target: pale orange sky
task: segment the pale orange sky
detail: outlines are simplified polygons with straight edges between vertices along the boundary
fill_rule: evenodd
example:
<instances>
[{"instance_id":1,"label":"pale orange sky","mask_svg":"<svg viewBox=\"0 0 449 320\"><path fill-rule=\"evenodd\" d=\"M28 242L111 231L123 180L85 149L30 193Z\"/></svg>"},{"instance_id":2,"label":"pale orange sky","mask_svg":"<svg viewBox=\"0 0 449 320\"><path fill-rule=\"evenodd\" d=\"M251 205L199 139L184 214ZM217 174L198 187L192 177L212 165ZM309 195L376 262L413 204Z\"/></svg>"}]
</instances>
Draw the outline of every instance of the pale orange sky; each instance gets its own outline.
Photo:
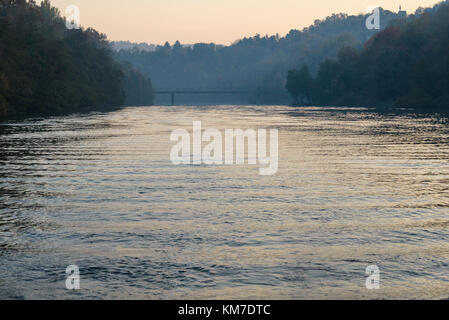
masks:
<instances>
[{"instance_id":1,"label":"pale orange sky","mask_svg":"<svg viewBox=\"0 0 449 320\"><path fill-rule=\"evenodd\" d=\"M342 12L352 14L364 13L366 8L373 5L382 7L392 11L398 11L399 5L409 12L414 12L419 6L428 7L440 1L436 0L333 0L53 0L52 4L60 9L64 16L66 6L73 4L80 8L81 18L81 25L85 27L92 27L108 35L110 40L128 40L134 42L144 42L162 44L168 41L172 44L177 40L183 43L210 42L229 44L238 39L248 36L252 36L258 33L262 35L278 33L282 36L292 29L301 29L312 24L315 19L321 19L333 13Z\"/></svg>"}]
</instances>

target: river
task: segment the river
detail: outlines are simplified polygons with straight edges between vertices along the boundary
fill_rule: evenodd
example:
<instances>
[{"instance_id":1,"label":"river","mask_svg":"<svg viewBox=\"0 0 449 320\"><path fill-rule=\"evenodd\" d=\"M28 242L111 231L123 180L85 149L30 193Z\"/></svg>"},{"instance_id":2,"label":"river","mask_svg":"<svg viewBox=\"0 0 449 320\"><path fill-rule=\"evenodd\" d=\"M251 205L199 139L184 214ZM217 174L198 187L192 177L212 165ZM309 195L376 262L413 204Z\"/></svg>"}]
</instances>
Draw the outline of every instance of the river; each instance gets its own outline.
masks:
<instances>
[{"instance_id":1,"label":"river","mask_svg":"<svg viewBox=\"0 0 449 320\"><path fill-rule=\"evenodd\" d=\"M293 108L285 106L156 106L131 108L110 112L0 123L0 299L231 299L235 298L274 299L334 299L449 298L449 117L437 114L421 115L408 111L381 113L362 108ZM271 176L258 175L258 165L175 165L170 161L171 131L181 128L192 131L192 121L201 121L203 128L216 128L221 131L230 128L275 128L279 130L278 172ZM80 290L66 289L66 268L70 265L79 266ZM371 265L379 266L380 289L366 289L366 268Z\"/></svg>"}]
</instances>

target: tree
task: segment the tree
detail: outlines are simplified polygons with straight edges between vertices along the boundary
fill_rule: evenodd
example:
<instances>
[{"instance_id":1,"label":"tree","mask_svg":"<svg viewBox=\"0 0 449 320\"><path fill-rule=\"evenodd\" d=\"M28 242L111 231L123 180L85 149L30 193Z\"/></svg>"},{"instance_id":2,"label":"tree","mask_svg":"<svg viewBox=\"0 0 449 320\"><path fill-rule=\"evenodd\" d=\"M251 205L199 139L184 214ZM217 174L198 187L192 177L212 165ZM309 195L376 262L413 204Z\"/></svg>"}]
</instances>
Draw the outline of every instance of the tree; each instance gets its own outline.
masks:
<instances>
[{"instance_id":1,"label":"tree","mask_svg":"<svg viewBox=\"0 0 449 320\"><path fill-rule=\"evenodd\" d=\"M8 107L7 103L6 98L8 87L8 82L5 74L0 73L0 118L8 114Z\"/></svg>"},{"instance_id":2,"label":"tree","mask_svg":"<svg viewBox=\"0 0 449 320\"><path fill-rule=\"evenodd\" d=\"M298 98L299 96L301 105L304 103L304 98L306 98L309 104L311 101L311 96L313 88L313 79L308 68L305 64L300 70L289 70L287 77L287 82L286 87L287 89L294 99L295 104L299 103Z\"/></svg>"},{"instance_id":3,"label":"tree","mask_svg":"<svg viewBox=\"0 0 449 320\"><path fill-rule=\"evenodd\" d=\"M145 90L146 97L153 95L149 79L139 78L136 71L126 74L138 79L136 87L125 92L124 83L129 84L120 64L114 58L105 35L91 29L68 30L58 10L52 7L49 1L44 1L38 6L34 1L16 0L0 0L0 118L18 116L57 114L90 110L107 109L124 105L126 92L129 99L132 94L140 95L139 89Z\"/></svg>"},{"instance_id":4,"label":"tree","mask_svg":"<svg viewBox=\"0 0 449 320\"><path fill-rule=\"evenodd\" d=\"M195 44L191 46L160 46L155 51L129 50L122 50L117 53L118 60L130 63L141 71L144 75L151 78L155 86L169 88L198 88L202 87L217 88L237 88L246 90L257 91L258 97L247 95L247 100L242 99L242 103L256 102L261 103L284 103L290 99L289 93L285 88L286 75L290 69L299 69L303 65L307 65L311 74L315 75L321 62L327 58L336 58L339 49L345 46L361 48L364 41L375 34L378 30L368 30L365 26L366 15L358 15L352 16L340 14L316 22L316 24L301 30L293 30L283 37L264 35L257 35L241 39L228 46L223 46L211 44ZM397 13L381 10L381 29L397 17Z\"/></svg>"},{"instance_id":5,"label":"tree","mask_svg":"<svg viewBox=\"0 0 449 320\"><path fill-rule=\"evenodd\" d=\"M123 85L125 93L125 104L128 106L145 106L152 105L154 101L154 97L152 84L150 79L146 78L141 74L133 67L129 64L124 64L122 68L125 77Z\"/></svg>"},{"instance_id":6,"label":"tree","mask_svg":"<svg viewBox=\"0 0 449 320\"><path fill-rule=\"evenodd\" d=\"M421 15L387 28L368 41L360 51L354 48L343 48L338 55L338 60L326 60L321 63L315 82L315 99L321 104L365 106L392 106L449 109L449 54L447 49L449 44L449 2L442 2L430 10L420 10Z\"/></svg>"}]
</instances>

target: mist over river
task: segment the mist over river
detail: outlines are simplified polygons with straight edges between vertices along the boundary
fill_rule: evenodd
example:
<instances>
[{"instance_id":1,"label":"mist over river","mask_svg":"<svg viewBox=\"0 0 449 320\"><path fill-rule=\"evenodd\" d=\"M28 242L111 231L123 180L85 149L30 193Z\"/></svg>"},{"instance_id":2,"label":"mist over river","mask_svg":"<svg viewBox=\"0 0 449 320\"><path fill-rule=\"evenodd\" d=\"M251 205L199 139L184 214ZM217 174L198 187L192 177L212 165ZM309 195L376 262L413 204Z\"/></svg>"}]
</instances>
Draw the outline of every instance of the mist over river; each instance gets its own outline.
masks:
<instances>
[{"instance_id":1,"label":"mist over river","mask_svg":"<svg viewBox=\"0 0 449 320\"><path fill-rule=\"evenodd\" d=\"M449 118L436 114L422 115L409 111L382 113L362 108L295 108L284 106L226 106L131 107L112 112L0 123L0 299L78 299L82 298L127 299L254 299L330 299L449 298ZM271 176L259 176L259 165L174 165L170 160L172 130L182 128L192 131L192 121L201 121L203 129L279 129L278 173ZM66 267L77 264L80 272L80 290L66 290ZM380 270L380 290L367 290L365 269L376 264Z\"/></svg>"}]
</instances>

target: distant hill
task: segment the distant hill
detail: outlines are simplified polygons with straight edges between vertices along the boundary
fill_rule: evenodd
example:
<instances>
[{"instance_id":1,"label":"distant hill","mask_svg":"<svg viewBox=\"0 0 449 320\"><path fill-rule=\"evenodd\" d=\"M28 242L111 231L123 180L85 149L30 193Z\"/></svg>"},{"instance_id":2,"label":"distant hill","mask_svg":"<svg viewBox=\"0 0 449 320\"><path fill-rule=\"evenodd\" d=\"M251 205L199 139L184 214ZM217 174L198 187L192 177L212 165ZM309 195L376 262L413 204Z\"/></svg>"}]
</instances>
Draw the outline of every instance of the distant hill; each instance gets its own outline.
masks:
<instances>
[{"instance_id":1,"label":"distant hill","mask_svg":"<svg viewBox=\"0 0 449 320\"><path fill-rule=\"evenodd\" d=\"M112 41L110 42L111 48L112 50L117 51L123 50L136 51L142 51L151 52L155 51L159 48L164 47L162 46L153 44L149 44L144 42L138 43L127 41ZM187 48L188 47L192 48L194 46L190 44L182 44L182 48L183 47Z\"/></svg>"},{"instance_id":2,"label":"distant hill","mask_svg":"<svg viewBox=\"0 0 449 320\"><path fill-rule=\"evenodd\" d=\"M363 14L351 16L346 14L335 14L323 20L316 20L313 25L302 30L291 30L284 38L277 35L271 36L256 36L242 39L229 46L221 46L214 44L199 43L192 46L183 46L178 42L172 45L167 43L163 46L159 46L153 51L130 49L122 49L115 53L118 60L128 62L146 75L151 76L154 86L165 88L233 88L257 90L258 95L249 98L252 102L265 103L285 102L289 100L288 94L285 89L285 79L288 69L297 68L304 64L308 65L313 75L317 71L320 63L326 58L335 58L340 49L346 46L361 48L364 42L375 34L379 30L367 30L365 22L368 15ZM380 28L383 29L399 17L399 14L384 10L380 10Z\"/></svg>"},{"instance_id":3,"label":"distant hill","mask_svg":"<svg viewBox=\"0 0 449 320\"><path fill-rule=\"evenodd\" d=\"M156 50L156 45L152 44L142 43L135 43L128 41L111 41L110 43L113 50L117 51L124 50L131 50L144 51L151 52Z\"/></svg>"}]
</instances>

